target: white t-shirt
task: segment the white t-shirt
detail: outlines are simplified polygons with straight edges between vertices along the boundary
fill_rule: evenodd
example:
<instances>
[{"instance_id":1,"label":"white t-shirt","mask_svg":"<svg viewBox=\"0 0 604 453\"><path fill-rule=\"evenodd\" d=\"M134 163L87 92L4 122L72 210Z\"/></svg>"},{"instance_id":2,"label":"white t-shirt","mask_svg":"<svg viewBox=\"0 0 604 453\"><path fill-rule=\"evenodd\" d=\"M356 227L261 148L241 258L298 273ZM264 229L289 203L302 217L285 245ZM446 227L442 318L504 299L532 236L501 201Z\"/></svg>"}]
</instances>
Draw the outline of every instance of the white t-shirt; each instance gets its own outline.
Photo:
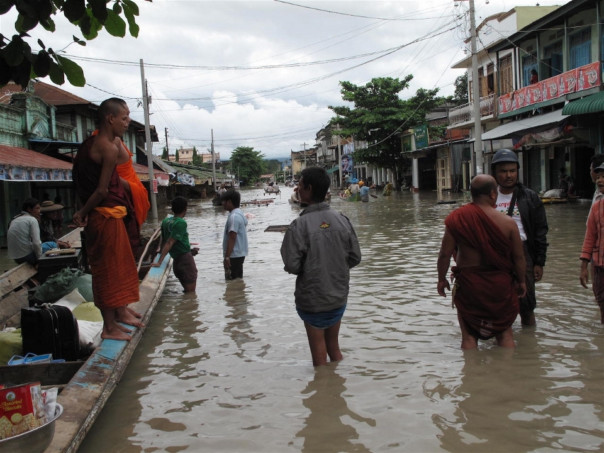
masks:
<instances>
[{"instance_id":1,"label":"white t-shirt","mask_svg":"<svg viewBox=\"0 0 604 453\"><path fill-rule=\"evenodd\" d=\"M507 215L510 204L512 199L513 193L505 194L501 193L498 187L498 195L496 203L496 209L501 212ZM512 214L512 218L516 223L519 229L520 237L522 241L527 241L527 236L523 227L520 215L517 202L516 201Z\"/></svg>"}]
</instances>

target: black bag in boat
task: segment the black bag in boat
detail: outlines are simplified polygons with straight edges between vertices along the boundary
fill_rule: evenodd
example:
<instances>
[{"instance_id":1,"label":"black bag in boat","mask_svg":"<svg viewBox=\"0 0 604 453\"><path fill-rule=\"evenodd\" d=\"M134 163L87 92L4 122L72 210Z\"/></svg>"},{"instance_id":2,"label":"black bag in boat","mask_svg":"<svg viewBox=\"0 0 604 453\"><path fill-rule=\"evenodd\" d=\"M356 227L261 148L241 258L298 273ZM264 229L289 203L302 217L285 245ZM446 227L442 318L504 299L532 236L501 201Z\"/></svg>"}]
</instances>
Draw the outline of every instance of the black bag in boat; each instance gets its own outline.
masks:
<instances>
[{"instance_id":1,"label":"black bag in boat","mask_svg":"<svg viewBox=\"0 0 604 453\"><path fill-rule=\"evenodd\" d=\"M77 321L69 308L57 305L44 304L38 306L21 309L21 331L23 342L23 353L45 354L52 353L53 359L64 359L68 361L73 361L78 359L80 355L79 331Z\"/></svg>"}]
</instances>

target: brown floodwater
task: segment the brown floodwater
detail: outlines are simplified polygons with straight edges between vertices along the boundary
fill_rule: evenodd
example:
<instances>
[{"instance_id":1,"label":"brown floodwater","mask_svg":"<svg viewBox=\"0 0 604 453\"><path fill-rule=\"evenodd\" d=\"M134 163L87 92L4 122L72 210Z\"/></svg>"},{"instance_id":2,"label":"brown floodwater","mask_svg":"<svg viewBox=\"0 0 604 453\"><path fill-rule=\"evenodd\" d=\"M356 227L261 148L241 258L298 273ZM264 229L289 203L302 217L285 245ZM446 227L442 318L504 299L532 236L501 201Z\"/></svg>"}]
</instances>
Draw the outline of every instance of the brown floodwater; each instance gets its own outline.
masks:
<instances>
[{"instance_id":1,"label":"brown floodwater","mask_svg":"<svg viewBox=\"0 0 604 453\"><path fill-rule=\"evenodd\" d=\"M490 342L482 342L478 351L462 352L456 314L449 299L436 295L436 262L445 216L459 204L437 204L435 193L396 193L390 197L371 198L370 203L352 203L333 198L332 207L348 215L356 229L363 252L362 264L352 270L350 298L341 328L342 363L313 369L302 320L297 317L293 303L294 277L284 272L279 251L283 233L263 232L268 225L288 224L300 211L287 202L292 189L285 188L270 206L245 206L244 211L250 215L248 230L250 252L244 266L244 279L226 283L223 278L221 242L226 213L207 202L192 202L188 219L191 242L199 242L197 296L186 298L172 275L145 334L123 378L79 451L84 452L353 452L499 452L602 451L604 447L604 333L592 292L579 286L579 256L589 204L546 205L550 227L548 259L543 280L538 286L537 328L525 329L515 322L516 351L502 350ZM243 200L268 198L260 190L242 191Z\"/></svg>"}]
</instances>

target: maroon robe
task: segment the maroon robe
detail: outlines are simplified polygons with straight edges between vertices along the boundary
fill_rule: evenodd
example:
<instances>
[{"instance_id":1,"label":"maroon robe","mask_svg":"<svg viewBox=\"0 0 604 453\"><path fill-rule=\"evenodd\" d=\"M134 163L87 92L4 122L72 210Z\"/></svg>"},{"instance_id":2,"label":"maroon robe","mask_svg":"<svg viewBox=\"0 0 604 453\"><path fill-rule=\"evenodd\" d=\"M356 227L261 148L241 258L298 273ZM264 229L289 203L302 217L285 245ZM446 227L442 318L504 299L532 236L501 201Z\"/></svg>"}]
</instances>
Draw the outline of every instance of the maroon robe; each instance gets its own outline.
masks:
<instances>
[{"instance_id":1,"label":"maroon robe","mask_svg":"<svg viewBox=\"0 0 604 453\"><path fill-rule=\"evenodd\" d=\"M512 241L506 237L498 227L481 208L472 203L455 210L445 220L446 227L457 243L479 251L482 257L482 265L474 267L452 268L455 281L453 293L453 301L461 317L472 335L481 339L488 339L504 331L512 325L517 316L519 309L514 273L514 265L512 255Z\"/></svg>"}]
</instances>

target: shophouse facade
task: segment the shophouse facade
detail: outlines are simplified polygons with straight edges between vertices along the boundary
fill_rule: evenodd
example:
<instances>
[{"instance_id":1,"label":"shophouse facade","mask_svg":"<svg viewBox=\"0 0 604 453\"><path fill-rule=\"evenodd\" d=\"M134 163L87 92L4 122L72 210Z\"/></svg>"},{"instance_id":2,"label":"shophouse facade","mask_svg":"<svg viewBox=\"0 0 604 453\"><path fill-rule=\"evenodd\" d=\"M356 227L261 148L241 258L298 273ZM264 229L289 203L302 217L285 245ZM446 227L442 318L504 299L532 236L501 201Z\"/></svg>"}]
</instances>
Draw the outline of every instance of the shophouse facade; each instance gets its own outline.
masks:
<instances>
[{"instance_id":1,"label":"shophouse facade","mask_svg":"<svg viewBox=\"0 0 604 453\"><path fill-rule=\"evenodd\" d=\"M96 129L95 120L99 106L59 88L39 81L32 81L25 91L18 85L10 84L0 89L0 218L0 245L4 245L8 221L21 210L21 204L27 197L54 200L66 206L64 217L70 219L75 205L71 174L72 161L78 147ZM144 125L133 120L123 139L127 146L134 154L135 170L143 182L149 184L147 161L144 145ZM156 170L154 174L159 184L168 184L168 175ZM157 133L151 135L157 142Z\"/></svg>"}]
</instances>

